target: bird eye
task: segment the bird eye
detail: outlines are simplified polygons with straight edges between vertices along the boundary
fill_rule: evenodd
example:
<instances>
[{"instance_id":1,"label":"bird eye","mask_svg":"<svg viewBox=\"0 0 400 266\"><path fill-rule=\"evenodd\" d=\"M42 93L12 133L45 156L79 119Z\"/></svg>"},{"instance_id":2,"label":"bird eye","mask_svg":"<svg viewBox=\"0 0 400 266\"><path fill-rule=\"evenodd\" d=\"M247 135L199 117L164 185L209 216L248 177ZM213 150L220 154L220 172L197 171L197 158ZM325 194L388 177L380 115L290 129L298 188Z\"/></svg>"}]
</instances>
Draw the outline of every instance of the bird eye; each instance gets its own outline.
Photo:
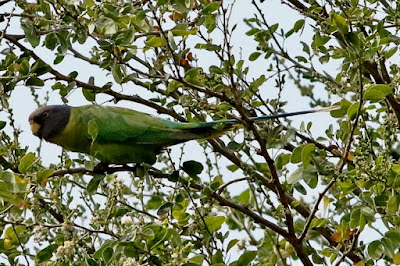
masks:
<instances>
[{"instance_id":1,"label":"bird eye","mask_svg":"<svg viewBox=\"0 0 400 266\"><path fill-rule=\"evenodd\" d=\"M42 116L45 118L47 118L49 115L49 113L47 112L43 112Z\"/></svg>"}]
</instances>

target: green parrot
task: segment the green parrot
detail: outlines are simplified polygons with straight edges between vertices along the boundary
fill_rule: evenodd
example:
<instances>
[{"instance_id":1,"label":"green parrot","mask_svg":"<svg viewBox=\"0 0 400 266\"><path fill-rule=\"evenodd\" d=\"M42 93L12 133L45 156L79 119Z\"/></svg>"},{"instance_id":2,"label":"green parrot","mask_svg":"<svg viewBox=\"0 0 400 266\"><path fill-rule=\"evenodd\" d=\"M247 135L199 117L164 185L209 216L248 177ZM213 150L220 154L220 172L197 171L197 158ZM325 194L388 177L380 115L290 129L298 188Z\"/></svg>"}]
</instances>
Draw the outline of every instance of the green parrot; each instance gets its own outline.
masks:
<instances>
[{"instance_id":1,"label":"green parrot","mask_svg":"<svg viewBox=\"0 0 400 266\"><path fill-rule=\"evenodd\" d=\"M30 126L33 134L39 138L58 145L69 151L80 152L94 156L103 163L108 164L142 163L155 164L156 156L163 148L191 140L198 139L214 138L222 135L239 121L233 119L220 121L193 123L182 123L159 118L126 108L92 105L73 107L65 105L51 105L37 108L29 117ZM256 121L329 110L333 109L329 108L257 117L251 119ZM214 125L221 124L226 125L221 129L214 129Z\"/></svg>"}]
</instances>

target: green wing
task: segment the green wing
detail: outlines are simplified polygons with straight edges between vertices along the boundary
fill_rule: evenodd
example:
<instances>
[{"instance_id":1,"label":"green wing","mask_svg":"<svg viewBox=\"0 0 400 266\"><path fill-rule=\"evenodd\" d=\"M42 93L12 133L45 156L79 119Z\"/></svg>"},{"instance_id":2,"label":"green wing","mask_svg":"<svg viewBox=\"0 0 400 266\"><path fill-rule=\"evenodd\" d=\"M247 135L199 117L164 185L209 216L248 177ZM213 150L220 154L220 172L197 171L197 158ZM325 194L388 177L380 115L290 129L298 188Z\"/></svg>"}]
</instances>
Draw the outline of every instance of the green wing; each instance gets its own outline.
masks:
<instances>
[{"instance_id":1,"label":"green wing","mask_svg":"<svg viewBox=\"0 0 400 266\"><path fill-rule=\"evenodd\" d=\"M193 139L206 138L211 136L218 131L212 128L213 123L180 123L158 118L147 114L124 108L114 107L108 107L91 105L79 107L80 116L84 118L82 122L88 124L90 120L94 121L98 128L98 134L95 140L99 143L118 143L148 145L154 145L161 148Z\"/></svg>"}]
</instances>

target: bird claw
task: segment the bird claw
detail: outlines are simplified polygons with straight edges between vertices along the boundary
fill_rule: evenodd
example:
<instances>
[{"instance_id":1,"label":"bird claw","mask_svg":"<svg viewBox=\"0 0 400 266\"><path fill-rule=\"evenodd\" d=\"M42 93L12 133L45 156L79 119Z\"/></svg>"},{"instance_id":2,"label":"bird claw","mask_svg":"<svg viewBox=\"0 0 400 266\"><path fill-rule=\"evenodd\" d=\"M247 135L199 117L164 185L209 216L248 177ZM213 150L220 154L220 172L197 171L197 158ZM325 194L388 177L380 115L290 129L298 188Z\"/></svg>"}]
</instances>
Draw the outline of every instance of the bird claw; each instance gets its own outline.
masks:
<instances>
[{"instance_id":1,"label":"bird claw","mask_svg":"<svg viewBox=\"0 0 400 266\"><path fill-rule=\"evenodd\" d=\"M100 162L101 163L99 163L94 167L93 172L97 174L103 174L107 173L107 171L109 168L108 164Z\"/></svg>"}]
</instances>

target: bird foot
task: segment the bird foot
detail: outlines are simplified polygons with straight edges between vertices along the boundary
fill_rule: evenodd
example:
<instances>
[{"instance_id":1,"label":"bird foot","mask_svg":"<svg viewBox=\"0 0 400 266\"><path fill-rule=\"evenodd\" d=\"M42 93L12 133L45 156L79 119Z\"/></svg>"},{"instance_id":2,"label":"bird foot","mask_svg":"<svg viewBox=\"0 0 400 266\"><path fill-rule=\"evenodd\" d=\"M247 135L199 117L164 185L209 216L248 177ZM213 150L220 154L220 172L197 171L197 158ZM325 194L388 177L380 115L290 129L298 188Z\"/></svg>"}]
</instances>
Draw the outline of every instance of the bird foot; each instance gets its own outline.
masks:
<instances>
[{"instance_id":1,"label":"bird foot","mask_svg":"<svg viewBox=\"0 0 400 266\"><path fill-rule=\"evenodd\" d=\"M108 164L100 162L101 163L99 163L94 167L93 172L97 174L103 174L107 173L107 171L109 168Z\"/></svg>"}]
</instances>

